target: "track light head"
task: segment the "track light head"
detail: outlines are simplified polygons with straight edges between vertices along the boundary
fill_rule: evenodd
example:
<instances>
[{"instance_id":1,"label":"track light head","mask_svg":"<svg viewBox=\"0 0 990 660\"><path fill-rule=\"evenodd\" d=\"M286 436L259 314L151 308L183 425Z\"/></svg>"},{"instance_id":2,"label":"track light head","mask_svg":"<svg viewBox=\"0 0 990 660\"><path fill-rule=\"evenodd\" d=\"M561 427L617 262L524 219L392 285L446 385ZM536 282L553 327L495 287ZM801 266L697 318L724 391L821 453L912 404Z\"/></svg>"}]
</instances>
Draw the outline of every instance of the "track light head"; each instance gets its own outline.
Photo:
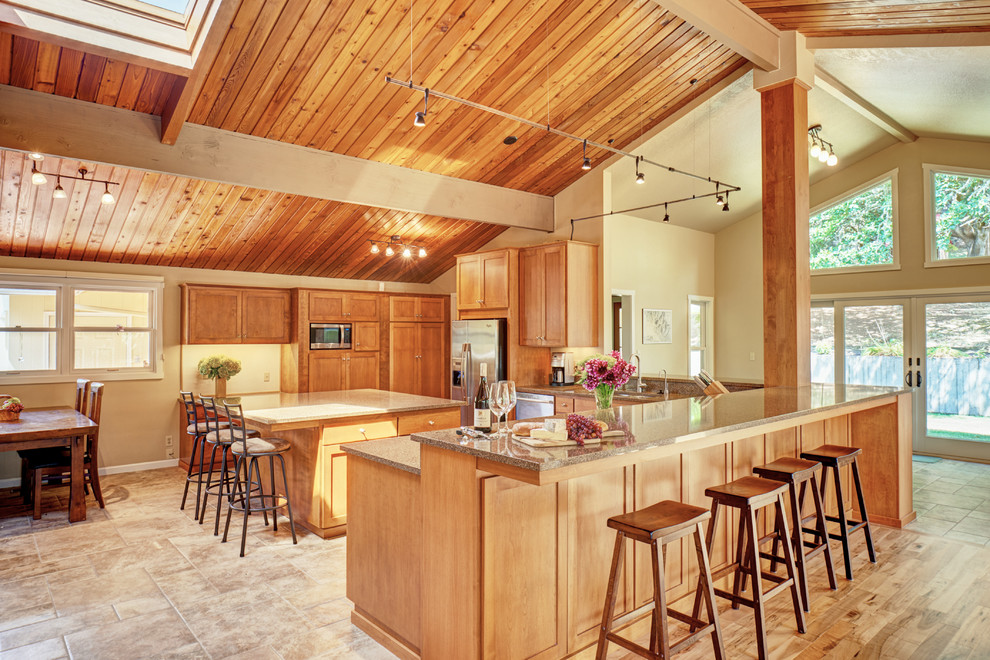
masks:
<instances>
[{"instance_id":1,"label":"track light head","mask_svg":"<svg viewBox=\"0 0 990 660\"><path fill-rule=\"evenodd\" d=\"M722 195L718 195L716 198L715 203L717 206L722 207L724 206L726 202L724 197Z\"/></svg>"},{"instance_id":2,"label":"track light head","mask_svg":"<svg viewBox=\"0 0 990 660\"><path fill-rule=\"evenodd\" d=\"M827 162L829 154L828 150L824 149L822 149L818 155L818 160L823 163Z\"/></svg>"},{"instance_id":3,"label":"track light head","mask_svg":"<svg viewBox=\"0 0 990 660\"><path fill-rule=\"evenodd\" d=\"M670 220L669 214L665 213L665 214L662 221L669 224Z\"/></svg>"},{"instance_id":4,"label":"track light head","mask_svg":"<svg viewBox=\"0 0 990 660\"><path fill-rule=\"evenodd\" d=\"M427 256L427 252L424 248L420 247L418 251L418 257L420 258L424 258Z\"/></svg>"},{"instance_id":5,"label":"track light head","mask_svg":"<svg viewBox=\"0 0 990 660\"><path fill-rule=\"evenodd\" d=\"M32 167L31 182L35 185L42 185L46 183L47 179L45 175L34 167Z\"/></svg>"},{"instance_id":6,"label":"track light head","mask_svg":"<svg viewBox=\"0 0 990 660\"><path fill-rule=\"evenodd\" d=\"M424 127L426 124L425 116L425 112L417 111L415 114L414 122L414 126L419 127Z\"/></svg>"},{"instance_id":7,"label":"track light head","mask_svg":"<svg viewBox=\"0 0 990 660\"><path fill-rule=\"evenodd\" d=\"M101 198L101 204L107 205L114 204L115 200L113 195L109 192L108 184L105 184L105 191Z\"/></svg>"},{"instance_id":8,"label":"track light head","mask_svg":"<svg viewBox=\"0 0 990 660\"><path fill-rule=\"evenodd\" d=\"M810 152L810 156L813 158L817 158L821 152L821 148L819 144L815 141L811 147Z\"/></svg>"},{"instance_id":9,"label":"track light head","mask_svg":"<svg viewBox=\"0 0 990 660\"><path fill-rule=\"evenodd\" d=\"M729 205L728 197L728 193L726 193L724 202L721 206L721 210L724 212L728 212L730 210Z\"/></svg>"},{"instance_id":10,"label":"track light head","mask_svg":"<svg viewBox=\"0 0 990 660\"><path fill-rule=\"evenodd\" d=\"M827 158L826 165L830 167L837 165L837 157L834 153L830 153Z\"/></svg>"},{"instance_id":11,"label":"track light head","mask_svg":"<svg viewBox=\"0 0 990 660\"><path fill-rule=\"evenodd\" d=\"M639 184L644 184L645 182L645 177L643 173L639 172L636 176L636 183Z\"/></svg>"},{"instance_id":12,"label":"track light head","mask_svg":"<svg viewBox=\"0 0 990 660\"><path fill-rule=\"evenodd\" d=\"M372 242L370 250L371 254L377 254L381 251L377 243Z\"/></svg>"},{"instance_id":13,"label":"track light head","mask_svg":"<svg viewBox=\"0 0 990 660\"><path fill-rule=\"evenodd\" d=\"M44 155L38 152L32 152L27 155L31 160L36 162L40 162L44 160Z\"/></svg>"},{"instance_id":14,"label":"track light head","mask_svg":"<svg viewBox=\"0 0 990 660\"><path fill-rule=\"evenodd\" d=\"M591 163L589 158L585 157L584 156L581 168L581 169L586 171L591 169Z\"/></svg>"},{"instance_id":15,"label":"track light head","mask_svg":"<svg viewBox=\"0 0 990 660\"><path fill-rule=\"evenodd\" d=\"M53 192L53 199L65 199L67 196L65 191L58 181L56 187Z\"/></svg>"},{"instance_id":16,"label":"track light head","mask_svg":"<svg viewBox=\"0 0 990 660\"><path fill-rule=\"evenodd\" d=\"M385 251L385 255L390 257L394 255L394 250L391 245L390 245L386 247Z\"/></svg>"},{"instance_id":17,"label":"track light head","mask_svg":"<svg viewBox=\"0 0 990 660\"><path fill-rule=\"evenodd\" d=\"M412 257L412 252L410 248L405 246L402 252L402 256L407 259Z\"/></svg>"}]
</instances>

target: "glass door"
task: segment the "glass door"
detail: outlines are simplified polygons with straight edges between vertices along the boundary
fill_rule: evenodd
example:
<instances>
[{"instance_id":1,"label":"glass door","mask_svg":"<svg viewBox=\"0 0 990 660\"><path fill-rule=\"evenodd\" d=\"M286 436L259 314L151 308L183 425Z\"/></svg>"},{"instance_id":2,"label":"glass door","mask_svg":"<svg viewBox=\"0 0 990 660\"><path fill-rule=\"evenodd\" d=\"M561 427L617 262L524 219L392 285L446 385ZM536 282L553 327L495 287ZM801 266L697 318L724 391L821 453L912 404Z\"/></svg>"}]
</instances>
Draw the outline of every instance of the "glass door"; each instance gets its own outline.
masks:
<instances>
[{"instance_id":1,"label":"glass door","mask_svg":"<svg viewBox=\"0 0 990 660\"><path fill-rule=\"evenodd\" d=\"M990 462L990 296L961 296L918 299L915 332L925 342L913 367L913 382L920 386L916 407L916 449L922 453Z\"/></svg>"},{"instance_id":2,"label":"glass door","mask_svg":"<svg viewBox=\"0 0 990 660\"><path fill-rule=\"evenodd\" d=\"M835 349L835 378L838 383L862 385L899 386L906 381L906 331L910 300L885 300L880 301L845 301L835 303L836 339L841 338L841 342L837 341Z\"/></svg>"}]
</instances>

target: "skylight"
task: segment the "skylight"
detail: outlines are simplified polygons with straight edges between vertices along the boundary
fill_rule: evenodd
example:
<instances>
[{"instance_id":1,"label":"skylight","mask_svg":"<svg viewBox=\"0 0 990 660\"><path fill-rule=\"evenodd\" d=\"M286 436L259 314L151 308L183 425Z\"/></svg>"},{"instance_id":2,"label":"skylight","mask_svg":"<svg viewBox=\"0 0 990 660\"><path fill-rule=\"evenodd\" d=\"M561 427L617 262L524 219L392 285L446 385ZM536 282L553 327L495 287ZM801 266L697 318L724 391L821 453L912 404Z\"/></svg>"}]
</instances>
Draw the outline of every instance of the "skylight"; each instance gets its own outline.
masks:
<instances>
[{"instance_id":1,"label":"skylight","mask_svg":"<svg viewBox=\"0 0 990 660\"><path fill-rule=\"evenodd\" d=\"M191 0L142 0L145 4L149 4L156 7L185 15Z\"/></svg>"}]
</instances>

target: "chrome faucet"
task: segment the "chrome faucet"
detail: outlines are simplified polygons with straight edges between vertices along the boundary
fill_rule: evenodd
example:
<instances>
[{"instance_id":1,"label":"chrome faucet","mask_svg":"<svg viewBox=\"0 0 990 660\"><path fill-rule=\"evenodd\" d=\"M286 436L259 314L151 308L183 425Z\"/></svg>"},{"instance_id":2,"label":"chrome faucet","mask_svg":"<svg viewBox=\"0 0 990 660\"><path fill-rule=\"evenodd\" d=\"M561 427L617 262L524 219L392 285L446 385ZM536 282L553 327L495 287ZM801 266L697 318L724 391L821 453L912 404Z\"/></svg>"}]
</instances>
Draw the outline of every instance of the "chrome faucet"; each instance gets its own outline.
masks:
<instances>
[{"instance_id":1,"label":"chrome faucet","mask_svg":"<svg viewBox=\"0 0 990 660\"><path fill-rule=\"evenodd\" d=\"M641 374L641 359L639 355L634 352L630 357L630 359L635 359L636 363L635 388L635 392L641 392L643 388L643 384Z\"/></svg>"},{"instance_id":2,"label":"chrome faucet","mask_svg":"<svg viewBox=\"0 0 990 660\"><path fill-rule=\"evenodd\" d=\"M668 392L667 371L668 370L664 369L662 371L663 384L662 389L660 393L664 396L667 396Z\"/></svg>"}]
</instances>

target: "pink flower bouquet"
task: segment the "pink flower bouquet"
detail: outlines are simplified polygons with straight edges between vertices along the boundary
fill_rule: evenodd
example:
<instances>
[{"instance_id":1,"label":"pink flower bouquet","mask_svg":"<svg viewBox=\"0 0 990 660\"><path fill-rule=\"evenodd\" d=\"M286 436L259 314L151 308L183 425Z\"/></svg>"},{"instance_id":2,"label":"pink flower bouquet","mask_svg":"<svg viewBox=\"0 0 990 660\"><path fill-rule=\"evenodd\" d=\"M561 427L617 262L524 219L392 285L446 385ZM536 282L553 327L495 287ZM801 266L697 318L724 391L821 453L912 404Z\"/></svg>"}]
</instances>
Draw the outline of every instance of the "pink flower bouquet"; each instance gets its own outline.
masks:
<instances>
[{"instance_id":1,"label":"pink flower bouquet","mask_svg":"<svg viewBox=\"0 0 990 660\"><path fill-rule=\"evenodd\" d=\"M576 368L577 382L587 390L596 394L596 404L599 409L610 408L615 389L624 385L636 373L636 367L622 358L620 352L614 351L607 355L597 354L589 357L579 363Z\"/></svg>"}]
</instances>

